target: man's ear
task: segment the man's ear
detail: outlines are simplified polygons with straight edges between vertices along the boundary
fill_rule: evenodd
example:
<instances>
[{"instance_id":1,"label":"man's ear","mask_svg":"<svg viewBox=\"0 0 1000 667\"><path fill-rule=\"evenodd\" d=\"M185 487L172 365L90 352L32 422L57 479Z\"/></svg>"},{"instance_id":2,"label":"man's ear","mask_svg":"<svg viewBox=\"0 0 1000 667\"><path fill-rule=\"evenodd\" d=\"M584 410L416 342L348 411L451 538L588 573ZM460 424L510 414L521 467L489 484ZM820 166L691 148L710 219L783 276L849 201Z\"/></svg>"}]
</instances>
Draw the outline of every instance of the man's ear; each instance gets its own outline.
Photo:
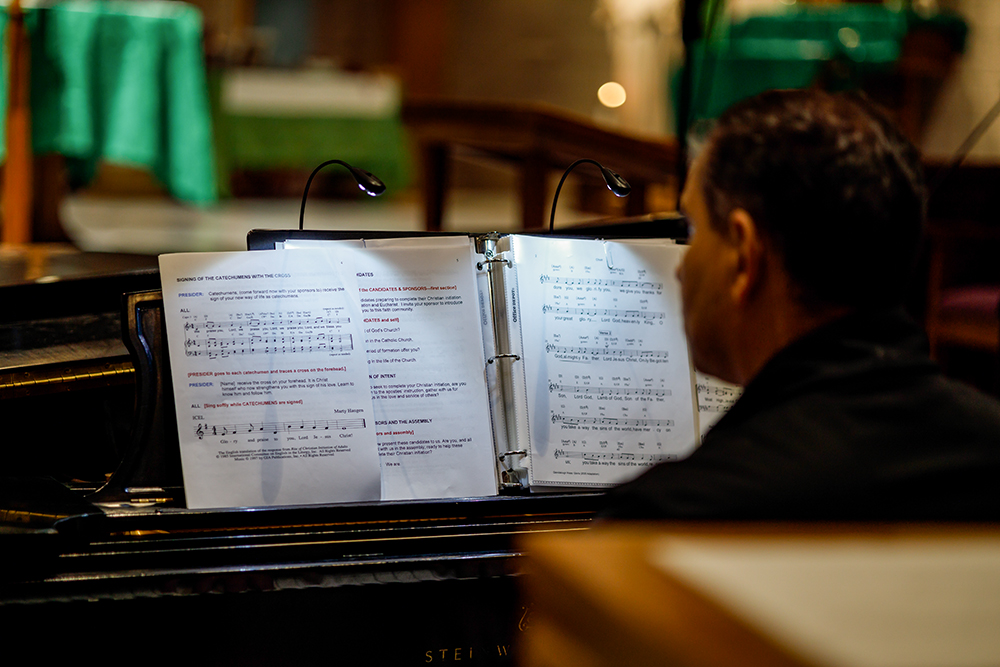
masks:
<instances>
[{"instance_id":1,"label":"man's ear","mask_svg":"<svg viewBox=\"0 0 1000 667\"><path fill-rule=\"evenodd\" d=\"M731 288L731 295L736 303L745 304L759 288L764 274L765 251L760 231L751 215L744 209L736 208L729 214L730 241L733 245L737 260L736 273Z\"/></svg>"}]
</instances>

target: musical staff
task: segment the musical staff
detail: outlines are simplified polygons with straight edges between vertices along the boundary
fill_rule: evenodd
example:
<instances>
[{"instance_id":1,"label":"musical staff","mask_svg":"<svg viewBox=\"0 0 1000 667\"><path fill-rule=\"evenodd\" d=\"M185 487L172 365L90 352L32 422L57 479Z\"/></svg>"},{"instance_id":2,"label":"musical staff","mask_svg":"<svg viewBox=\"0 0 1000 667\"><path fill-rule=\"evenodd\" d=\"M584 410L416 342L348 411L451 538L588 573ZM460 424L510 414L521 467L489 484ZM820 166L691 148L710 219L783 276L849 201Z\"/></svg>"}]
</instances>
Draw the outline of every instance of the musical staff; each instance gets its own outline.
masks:
<instances>
[{"instance_id":1,"label":"musical staff","mask_svg":"<svg viewBox=\"0 0 1000 667\"><path fill-rule=\"evenodd\" d=\"M663 290L663 283L642 281L626 280L600 279L565 277L551 277L544 274L540 276L540 284L558 284L572 286L581 286L612 287L630 289L638 289L659 290Z\"/></svg>"},{"instance_id":2,"label":"musical staff","mask_svg":"<svg viewBox=\"0 0 1000 667\"><path fill-rule=\"evenodd\" d=\"M185 338L185 355L194 357L203 356L211 358L227 357L232 355L306 353L321 351L334 352L348 352L353 350L353 338L352 334L334 335L320 333L308 335L260 335L225 337L210 336L205 338Z\"/></svg>"},{"instance_id":3,"label":"musical staff","mask_svg":"<svg viewBox=\"0 0 1000 667\"><path fill-rule=\"evenodd\" d=\"M281 327L286 329L304 327L323 327L350 323L350 317L297 317L283 318L279 316L266 318L253 318L223 321L218 322L209 320L201 321L185 321L185 331L195 335L205 333L231 331L235 329L269 327Z\"/></svg>"},{"instance_id":4,"label":"musical staff","mask_svg":"<svg viewBox=\"0 0 1000 667\"><path fill-rule=\"evenodd\" d=\"M561 423L571 425L592 425L626 427L670 427L674 425L674 421L669 419L634 419L618 418L596 417L584 417L564 416L553 413L551 419L552 423Z\"/></svg>"},{"instance_id":5,"label":"musical staff","mask_svg":"<svg viewBox=\"0 0 1000 667\"><path fill-rule=\"evenodd\" d=\"M660 453L650 453L652 454L625 452L599 452L577 451L569 451L561 449L556 449L554 453L554 457L557 461L561 458L574 459L580 459L588 461L592 461L615 460L619 461L656 462L667 460L676 459L675 455Z\"/></svg>"},{"instance_id":6,"label":"musical staff","mask_svg":"<svg viewBox=\"0 0 1000 667\"><path fill-rule=\"evenodd\" d=\"M543 313L550 313L565 315L599 316L626 319L661 320L665 318L665 313L639 310L626 310L553 306L546 304L542 307Z\"/></svg>"},{"instance_id":7,"label":"musical staff","mask_svg":"<svg viewBox=\"0 0 1000 667\"><path fill-rule=\"evenodd\" d=\"M547 343L545 349L547 353L566 354L579 354L601 356L626 357L640 359L661 359L666 360L668 357L668 351L628 349L602 348L584 347L558 346Z\"/></svg>"},{"instance_id":8,"label":"musical staff","mask_svg":"<svg viewBox=\"0 0 1000 667\"><path fill-rule=\"evenodd\" d=\"M582 394L592 396L635 396L666 397L672 395L672 390L668 389L637 388L621 387L577 386L556 384L549 382L549 392L561 392L571 394Z\"/></svg>"},{"instance_id":9,"label":"musical staff","mask_svg":"<svg viewBox=\"0 0 1000 667\"><path fill-rule=\"evenodd\" d=\"M742 392L741 388L733 386L726 386L712 385L705 383L696 383L696 390L699 396L708 396L723 399L735 400Z\"/></svg>"},{"instance_id":10,"label":"musical staff","mask_svg":"<svg viewBox=\"0 0 1000 667\"><path fill-rule=\"evenodd\" d=\"M317 420L304 420L284 422L264 422L220 425L198 424L195 430L195 435L200 440L207 436L214 436L221 437L240 434L261 433L267 433L276 434L280 432L286 433L297 432L361 429L366 428L366 420L362 418L349 419Z\"/></svg>"}]
</instances>

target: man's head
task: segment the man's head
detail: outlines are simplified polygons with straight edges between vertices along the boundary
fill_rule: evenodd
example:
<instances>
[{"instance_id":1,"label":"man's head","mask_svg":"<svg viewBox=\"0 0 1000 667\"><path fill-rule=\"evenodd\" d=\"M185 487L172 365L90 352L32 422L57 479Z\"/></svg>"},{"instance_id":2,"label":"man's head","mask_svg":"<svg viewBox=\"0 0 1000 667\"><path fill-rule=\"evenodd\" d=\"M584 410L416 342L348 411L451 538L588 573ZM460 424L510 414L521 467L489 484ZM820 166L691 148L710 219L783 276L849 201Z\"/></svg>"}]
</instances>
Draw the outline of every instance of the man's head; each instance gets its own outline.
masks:
<instances>
[{"instance_id":1,"label":"man's head","mask_svg":"<svg viewBox=\"0 0 1000 667\"><path fill-rule=\"evenodd\" d=\"M695 230L681 274L684 285L685 324L697 365L703 370L730 380L746 381L745 374L732 371L743 346L776 347L771 353L835 314L899 303L913 264L923 224L925 204L922 171L917 151L888 120L861 98L810 91L771 91L737 104L721 116L692 168L681 202ZM755 322L750 333L731 328L733 322ZM769 331L759 326L761 317L783 331Z\"/></svg>"}]
</instances>

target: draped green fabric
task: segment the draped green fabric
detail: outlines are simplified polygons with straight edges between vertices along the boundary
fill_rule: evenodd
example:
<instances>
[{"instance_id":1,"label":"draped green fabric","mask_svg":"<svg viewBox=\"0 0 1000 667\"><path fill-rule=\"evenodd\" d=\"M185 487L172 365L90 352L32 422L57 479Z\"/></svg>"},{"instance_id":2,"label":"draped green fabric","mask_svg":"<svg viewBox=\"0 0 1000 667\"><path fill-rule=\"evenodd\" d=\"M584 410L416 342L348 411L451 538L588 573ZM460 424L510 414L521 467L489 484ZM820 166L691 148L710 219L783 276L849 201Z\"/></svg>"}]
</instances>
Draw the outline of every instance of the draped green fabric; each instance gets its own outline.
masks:
<instances>
[{"instance_id":1,"label":"draped green fabric","mask_svg":"<svg viewBox=\"0 0 1000 667\"><path fill-rule=\"evenodd\" d=\"M804 88L825 77L827 87L838 89L856 88L870 74L889 71L900 56L903 41L912 29L930 29L946 35L957 52L964 49L967 27L961 16L944 11L926 17L912 11L895 10L879 4L837 4L833 5L798 5L771 13L751 17L723 28L717 27L713 40L697 40L692 44L689 61L692 68L693 87L690 115L692 121L715 118L734 103L771 88Z\"/></svg>"},{"instance_id":2,"label":"draped green fabric","mask_svg":"<svg viewBox=\"0 0 1000 667\"><path fill-rule=\"evenodd\" d=\"M201 15L194 7L178 2L76 1L28 10L25 20L31 41L31 92L33 152L38 153L56 152L66 156L72 183L82 186L93 177L99 160L148 168L175 198L204 205L217 199L211 120L203 52ZM0 109L7 110L7 66L4 62L0 92ZM0 25L6 29L7 13L0 15ZM4 156L6 139L0 126Z\"/></svg>"},{"instance_id":3,"label":"draped green fabric","mask_svg":"<svg viewBox=\"0 0 1000 667\"><path fill-rule=\"evenodd\" d=\"M228 177L234 170L258 170L295 169L307 172L326 160L340 159L372 172L385 183L390 193L399 193L411 184L413 170L409 139L398 109L383 116L362 113L317 111L288 113L278 110L256 109L252 110L227 108L222 98L226 72L212 69L209 73L209 88L214 117L218 171L223 196L228 196Z\"/></svg>"},{"instance_id":4,"label":"draped green fabric","mask_svg":"<svg viewBox=\"0 0 1000 667\"><path fill-rule=\"evenodd\" d=\"M222 115L218 120L220 173L226 174L232 169L264 169L287 168L310 169L330 158L341 159L375 174L394 192L399 192L409 185L411 167L404 128L398 114L385 118L252 116L248 115Z\"/></svg>"}]
</instances>

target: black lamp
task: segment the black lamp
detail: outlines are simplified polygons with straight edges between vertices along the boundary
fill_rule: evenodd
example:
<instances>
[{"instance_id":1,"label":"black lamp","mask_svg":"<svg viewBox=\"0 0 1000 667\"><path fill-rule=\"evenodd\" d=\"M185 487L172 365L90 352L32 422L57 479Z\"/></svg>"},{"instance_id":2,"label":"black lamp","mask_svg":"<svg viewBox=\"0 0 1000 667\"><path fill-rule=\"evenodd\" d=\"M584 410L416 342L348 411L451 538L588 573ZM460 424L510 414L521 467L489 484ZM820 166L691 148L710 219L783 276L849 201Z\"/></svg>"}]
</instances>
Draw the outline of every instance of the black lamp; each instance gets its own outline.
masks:
<instances>
[{"instance_id":1,"label":"black lamp","mask_svg":"<svg viewBox=\"0 0 1000 667\"><path fill-rule=\"evenodd\" d=\"M304 211L309 188L314 177L321 169L328 165L336 163L341 165L348 169L358 184L360 189L370 196L374 197L383 194L386 188L383 182L368 171L354 167L343 161L334 159L324 162L315 168L309 177L306 183L301 203L299 229L304 229Z\"/></svg>"},{"instance_id":2,"label":"black lamp","mask_svg":"<svg viewBox=\"0 0 1000 667\"><path fill-rule=\"evenodd\" d=\"M630 193L631 187L628 182L615 172L605 167L595 160L584 158L575 161L567 168L559 182L554 197L550 217L550 231L554 231L554 220L556 205L561 188L566 178L573 169L578 165L582 163L590 163L596 165L601 171L608 188L618 197L625 197Z\"/></svg>"}]
</instances>

